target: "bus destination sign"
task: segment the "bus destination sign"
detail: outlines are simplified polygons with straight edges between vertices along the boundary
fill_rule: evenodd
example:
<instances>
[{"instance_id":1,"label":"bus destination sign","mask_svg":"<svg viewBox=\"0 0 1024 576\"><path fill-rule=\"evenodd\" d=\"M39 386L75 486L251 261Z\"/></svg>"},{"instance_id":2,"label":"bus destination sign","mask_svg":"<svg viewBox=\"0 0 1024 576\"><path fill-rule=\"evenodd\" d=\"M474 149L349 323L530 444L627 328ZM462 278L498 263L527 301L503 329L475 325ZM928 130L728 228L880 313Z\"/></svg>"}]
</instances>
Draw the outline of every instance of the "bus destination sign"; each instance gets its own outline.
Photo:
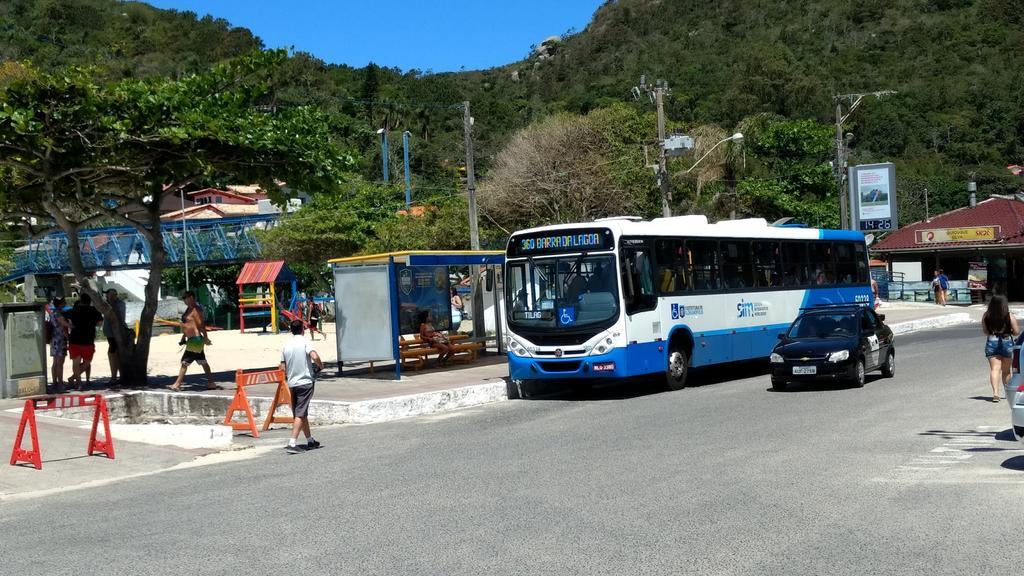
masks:
<instances>
[{"instance_id":1,"label":"bus destination sign","mask_svg":"<svg viewBox=\"0 0 1024 576\"><path fill-rule=\"evenodd\" d=\"M610 250L615 246L610 229L579 229L566 233L554 234L550 233L534 234L514 237L510 242L509 249L509 256L520 256L555 253L577 252L599 250Z\"/></svg>"}]
</instances>

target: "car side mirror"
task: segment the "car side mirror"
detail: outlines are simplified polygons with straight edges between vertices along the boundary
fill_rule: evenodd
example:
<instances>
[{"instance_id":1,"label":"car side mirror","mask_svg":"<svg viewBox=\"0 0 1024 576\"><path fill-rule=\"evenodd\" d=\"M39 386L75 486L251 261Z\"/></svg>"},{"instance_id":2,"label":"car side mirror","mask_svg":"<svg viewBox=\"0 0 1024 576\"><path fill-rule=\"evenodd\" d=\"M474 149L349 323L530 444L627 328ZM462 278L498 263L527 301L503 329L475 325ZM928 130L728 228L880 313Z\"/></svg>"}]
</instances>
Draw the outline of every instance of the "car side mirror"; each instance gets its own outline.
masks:
<instances>
[{"instance_id":1,"label":"car side mirror","mask_svg":"<svg viewBox=\"0 0 1024 576\"><path fill-rule=\"evenodd\" d=\"M886 318L885 314L879 314L877 315L879 319L879 320L884 322Z\"/></svg>"},{"instance_id":2,"label":"car side mirror","mask_svg":"<svg viewBox=\"0 0 1024 576\"><path fill-rule=\"evenodd\" d=\"M778 334L777 337L779 340L783 340L786 338L786 334L784 332Z\"/></svg>"}]
</instances>

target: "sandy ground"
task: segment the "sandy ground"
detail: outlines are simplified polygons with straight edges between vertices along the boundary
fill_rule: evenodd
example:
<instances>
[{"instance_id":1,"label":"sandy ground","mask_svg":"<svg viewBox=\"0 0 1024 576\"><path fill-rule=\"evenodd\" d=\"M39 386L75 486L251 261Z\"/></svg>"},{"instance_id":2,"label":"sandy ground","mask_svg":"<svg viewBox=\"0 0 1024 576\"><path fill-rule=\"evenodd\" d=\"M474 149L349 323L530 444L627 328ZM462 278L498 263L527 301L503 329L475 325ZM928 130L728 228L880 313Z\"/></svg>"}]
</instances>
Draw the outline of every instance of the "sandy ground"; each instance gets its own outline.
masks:
<instances>
[{"instance_id":1,"label":"sandy ground","mask_svg":"<svg viewBox=\"0 0 1024 576\"><path fill-rule=\"evenodd\" d=\"M236 330L230 331L221 330L209 333L212 345L206 347L206 355L212 370L216 372L233 371L240 368L246 370L277 366L284 342L291 336L287 333L273 334L252 330L243 334ZM176 376L180 366L180 359L185 347L179 345L180 334L165 334L152 338L149 365L149 376ZM318 353L325 362L336 362L337 352L334 324L324 324L327 340L318 333L313 344ZM106 342L98 338L91 376L94 380L108 378L110 374ZM71 362L69 357L65 362L65 379L71 375ZM201 368L193 364L188 374L198 375L202 373Z\"/></svg>"}]
</instances>

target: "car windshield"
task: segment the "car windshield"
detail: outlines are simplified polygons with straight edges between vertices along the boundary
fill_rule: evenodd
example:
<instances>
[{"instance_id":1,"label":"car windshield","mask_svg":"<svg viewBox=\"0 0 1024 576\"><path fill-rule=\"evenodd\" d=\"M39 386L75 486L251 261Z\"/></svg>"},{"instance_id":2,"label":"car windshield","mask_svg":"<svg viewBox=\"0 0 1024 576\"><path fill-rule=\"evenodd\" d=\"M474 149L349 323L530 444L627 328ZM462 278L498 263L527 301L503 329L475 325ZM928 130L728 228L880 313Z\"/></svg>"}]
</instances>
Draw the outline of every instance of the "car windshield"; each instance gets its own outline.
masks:
<instances>
[{"instance_id":1,"label":"car windshield","mask_svg":"<svg viewBox=\"0 0 1024 576\"><path fill-rule=\"evenodd\" d=\"M609 321L618 315L618 299L617 276L614 255L571 256L511 262L507 264L507 301L509 305L509 320L512 325L535 328L569 328Z\"/></svg>"},{"instance_id":2,"label":"car windshield","mask_svg":"<svg viewBox=\"0 0 1024 576\"><path fill-rule=\"evenodd\" d=\"M856 336L857 318L855 313L813 313L800 316L789 329L788 337L795 339L820 338L847 338Z\"/></svg>"}]
</instances>

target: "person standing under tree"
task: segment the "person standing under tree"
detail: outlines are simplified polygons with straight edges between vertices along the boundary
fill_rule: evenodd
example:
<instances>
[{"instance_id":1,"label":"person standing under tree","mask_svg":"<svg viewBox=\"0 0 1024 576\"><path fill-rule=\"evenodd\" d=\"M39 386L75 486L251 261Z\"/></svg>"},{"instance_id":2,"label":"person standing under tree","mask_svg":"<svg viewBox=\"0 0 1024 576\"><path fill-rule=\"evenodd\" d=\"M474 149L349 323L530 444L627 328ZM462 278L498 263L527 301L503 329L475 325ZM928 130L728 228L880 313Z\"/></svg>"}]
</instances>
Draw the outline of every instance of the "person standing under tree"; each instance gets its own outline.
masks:
<instances>
[{"instance_id":1,"label":"person standing under tree","mask_svg":"<svg viewBox=\"0 0 1024 576\"><path fill-rule=\"evenodd\" d=\"M90 383L91 362L94 356L95 348L96 329L103 321L102 314L91 305L91 296L86 293L81 293L77 302L69 314L69 319L72 327L69 334L69 354L73 363L73 374L69 381L74 383L79 391L83 391ZM84 371L86 375L86 383L82 383L81 376Z\"/></svg>"},{"instance_id":2,"label":"person standing under tree","mask_svg":"<svg viewBox=\"0 0 1024 576\"><path fill-rule=\"evenodd\" d=\"M47 339L50 346L50 354L53 359L51 368L52 386L52 392L60 394L65 392L64 365L68 350L68 336L70 329L70 324L65 316L64 309L66 302L63 297L55 297L48 309L48 318Z\"/></svg>"},{"instance_id":3,"label":"person standing under tree","mask_svg":"<svg viewBox=\"0 0 1024 576\"><path fill-rule=\"evenodd\" d=\"M304 433L306 440L305 450L318 448L322 445L312 437L308 419L308 408L314 392L316 376L323 367L322 360L309 341L303 335L304 326L301 320L296 319L291 322L290 329L292 336L283 347L279 369L285 373L290 393L294 420L292 433L285 450L293 455L304 450L296 445L300 431Z\"/></svg>"},{"instance_id":4,"label":"person standing under tree","mask_svg":"<svg viewBox=\"0 0 1024 576\"><path fill-rule=\"evenodd\" d=\"M102 329L108 345L107 354L110 367L110 387L114 388L120 385L118 377L120 364L119 360L117 343L115 337L115 331L120 330L124 327L126 315L126 305L124 301L119 298L116 289L110 288L105 291L105 299L114 311L116 318L116 326L104 317Z\"/></svg>"},{"instance_id":5,"label":"person standing under tree","mask_svg":"<svg viewBox=\"0 0 1024 576\"><path fill-rule=\"evenodd\" d=\"M181 365L177 379L170 389L175 391L179 391L188 368L192 362L196 362L203 368L206 375L208 390L221 389L213 380L212 373L205 355L204 346L213 344L207 336L207 330L202 309L197 305L195 294L191 291L186 291L182 297L188 309L183 313L181 322L172 324L182 328L185 345L185 350L181 359Z\"/></svg>"}]
</instances>

